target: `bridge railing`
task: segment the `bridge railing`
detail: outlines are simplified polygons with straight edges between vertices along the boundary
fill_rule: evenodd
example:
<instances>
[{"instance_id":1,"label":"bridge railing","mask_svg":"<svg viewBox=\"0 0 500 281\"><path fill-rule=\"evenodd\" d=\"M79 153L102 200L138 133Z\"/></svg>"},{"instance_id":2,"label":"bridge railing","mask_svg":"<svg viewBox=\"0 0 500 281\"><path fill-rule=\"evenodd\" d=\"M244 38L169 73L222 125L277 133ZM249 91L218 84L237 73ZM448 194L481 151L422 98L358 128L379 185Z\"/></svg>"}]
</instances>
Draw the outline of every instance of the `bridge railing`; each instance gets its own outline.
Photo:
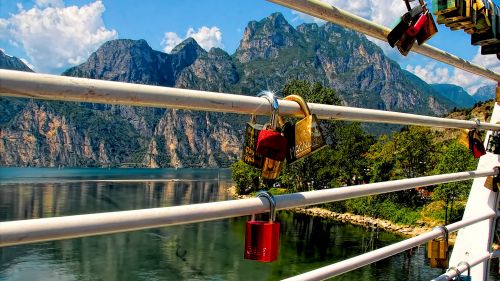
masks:
<instances>
[{"instance_id":1,"label":"bridge railing","mask_svg":"<svg viewBox=\"0 0 500 281\"><path fill-rule=\"evenodd\" d=\"M245 199L169 207L91 214L71 216L0 222L0 246L7 246L46 241L137 230L200 222L269 212L269 202L264 198ZM482 177L498 175L499 169L482 170L399 180L305 192L282 195L276 196L276 209L281 210L332 202L365 196L404 190L443 183L460 181Z\"/></svg>"}]
</instances>

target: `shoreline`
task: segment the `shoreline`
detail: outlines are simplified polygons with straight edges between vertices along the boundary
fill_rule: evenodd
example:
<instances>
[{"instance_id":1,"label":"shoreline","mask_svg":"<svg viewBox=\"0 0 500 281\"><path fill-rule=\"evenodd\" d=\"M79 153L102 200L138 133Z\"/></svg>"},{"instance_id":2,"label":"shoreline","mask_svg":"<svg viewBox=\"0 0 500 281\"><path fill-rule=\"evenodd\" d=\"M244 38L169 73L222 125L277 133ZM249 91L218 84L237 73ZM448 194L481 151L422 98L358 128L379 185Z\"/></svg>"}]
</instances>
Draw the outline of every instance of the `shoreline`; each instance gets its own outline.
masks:
<instances>
[{"instance_id":1,"label":"shoreline","mask_svg":"<svg viewBox=\"0 0 500 281\"><path fill-rule=\"evenodd\" d=\"M374 228L393 233L408 238L417 236L430 231L434 228L426 225L418 226L397 224L388 220L353 214L351 213L338 213L322 208L311 206L313 207L297 208L288 209L291 212L308 215L325 219L361 226L367 228ZM226 190L235 199L251 198L250 196L244 195L237 195L235 186L232 186ZM451 233L449 239L449 244L453 246L456 237L456 233Z\"/></svg>"}]
</instances>

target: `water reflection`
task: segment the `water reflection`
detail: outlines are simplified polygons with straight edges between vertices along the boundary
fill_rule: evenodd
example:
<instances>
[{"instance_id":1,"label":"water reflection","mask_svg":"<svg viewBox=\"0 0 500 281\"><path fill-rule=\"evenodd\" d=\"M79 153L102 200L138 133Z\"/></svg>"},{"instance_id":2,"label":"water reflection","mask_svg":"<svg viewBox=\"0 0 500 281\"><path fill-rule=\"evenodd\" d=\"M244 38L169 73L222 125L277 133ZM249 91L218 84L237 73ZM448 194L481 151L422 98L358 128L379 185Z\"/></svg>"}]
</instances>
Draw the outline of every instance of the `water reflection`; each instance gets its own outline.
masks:
<instances>
[{"instance_id":1,"label":"water reflection","mask_svg":"<svg viewBox=\"0 0 500 281\"><path fill-rule=\"evenodd\" d=\"M218 280L277 280L324 266L395 242L402 239L392 234L334 222L327 222L318 218L281 211L277 214L282 228L279 261L269 264L243 260L245 217L202 223L107 235L0 248L0 280ZM226 189L231 185L227 177L220 181L213 179L221 176L215 173L204 175L205 179L196 179L193 172L187 169L189 176L175 170L177 181L172 175L165 181L158 181L160 175L150 175L156 180L147 182L120 181L131 177L127 169L120 177L115 174L116 182L96 182L87 174L84 182L65 181L30 184L21 182L0 184L0 221L146 208L150 208L228 200ZM429 268L424 258L424 247L411 256L403 254L373 264L336 278L334 280L430 280L442 271Z\"/></svg>"}]
</instances>

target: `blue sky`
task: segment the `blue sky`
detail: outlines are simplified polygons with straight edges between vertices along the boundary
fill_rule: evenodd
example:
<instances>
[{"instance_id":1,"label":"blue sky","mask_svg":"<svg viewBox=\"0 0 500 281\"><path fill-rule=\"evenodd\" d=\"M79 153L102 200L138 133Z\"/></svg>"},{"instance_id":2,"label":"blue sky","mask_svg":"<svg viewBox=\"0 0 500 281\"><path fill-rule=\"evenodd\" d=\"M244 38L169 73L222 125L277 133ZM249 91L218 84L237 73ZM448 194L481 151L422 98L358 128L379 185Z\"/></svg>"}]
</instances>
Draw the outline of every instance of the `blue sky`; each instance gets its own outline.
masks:
<instances>
[{"instance_id":1,"label":"blue sky","mask_svg":"<svg viewBox=\"0 0 500 281\"><path fill-rule=\"evenodd\" d=\"M246 24L252 20L260 20L274 12L281 12L294 27L300 23L318 21L308 16L263 0L170 0L166 1L154 0L137 1L127 0L0 0L0 46L6 53L23 59L38 72L59 74L68 67L84 62L104 41L117 38L145 39L154 50L168 51L187 36L192 36L205 48L220 47L232 54L238 46ZM430 83L452 83L460 85L472 93L479 87L491 82L414 54L404 58L385 43L375 42L393 59L400 63L401 67L415 73ZM439 26L439 33L429 41L429 44L499 72L500 66L495 56L478 56L478 47L470 46L470 36L461 31L450 32L445 26ZM322 0L384 25L389 26L406 8L401 0Z\"/></svg>"}]
</instances>

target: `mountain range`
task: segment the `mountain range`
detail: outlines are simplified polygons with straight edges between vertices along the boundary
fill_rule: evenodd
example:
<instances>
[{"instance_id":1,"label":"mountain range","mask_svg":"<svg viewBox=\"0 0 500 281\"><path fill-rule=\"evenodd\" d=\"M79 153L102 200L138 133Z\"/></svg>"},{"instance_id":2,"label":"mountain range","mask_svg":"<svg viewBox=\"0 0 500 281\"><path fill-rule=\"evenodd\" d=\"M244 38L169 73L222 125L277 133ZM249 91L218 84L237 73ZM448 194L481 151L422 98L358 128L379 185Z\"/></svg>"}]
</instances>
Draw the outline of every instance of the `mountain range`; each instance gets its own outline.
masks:
<instances>
[{"instance_id":1,"label":"mountain range","mask_svg":"<svg viewBox=\"0 0 500 281\"><path fill-rule=\"evenodd\" d=\"M255 95L264 89L279 90L289 81L298 79L321 83L336 90L344 105L439 116L456 107L469 106L472 101L464 90L454 85L429 85L414 75L401 69L399 65L384 55L381 49L362 35L332 24L303 24L296 27L291 26L280 13L276 13L259 21L251 21L246 28L238 49L231 55L216 47L207 52L191 37L178 45L168 54L154 50L143 40L120 39L107 42L94 52L85 63L66 70L62 75L98 79L249 95ZM226 166L239 158L245 122L249 118L241 115L111 105L39 101L11 98L0 98L0 108L4 113L0 119L0 166L115 166L125 164L152 167L213 167ZM32 71L18 59L7 56L0 51L0 68Z\"/></svg>"}]
</instances>

